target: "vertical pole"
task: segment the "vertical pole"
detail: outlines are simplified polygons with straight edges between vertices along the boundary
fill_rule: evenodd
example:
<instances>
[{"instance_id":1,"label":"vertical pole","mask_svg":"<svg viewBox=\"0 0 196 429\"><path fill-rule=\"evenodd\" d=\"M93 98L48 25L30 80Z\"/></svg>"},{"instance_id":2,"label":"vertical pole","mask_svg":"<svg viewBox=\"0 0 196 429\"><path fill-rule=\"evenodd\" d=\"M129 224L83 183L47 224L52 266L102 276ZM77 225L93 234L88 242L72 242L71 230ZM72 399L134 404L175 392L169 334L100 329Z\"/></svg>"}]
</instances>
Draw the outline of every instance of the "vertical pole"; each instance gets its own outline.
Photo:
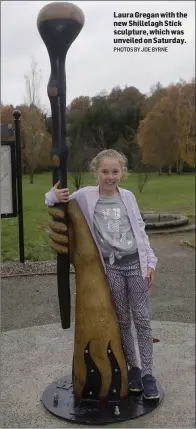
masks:
<instances>
[{"instance_id":1,"label":"vertical pole","mask_svg":"<svg viewBox=\"0 0 196 429\"><path fill-rule=\"evenodd\" d=\"M70 278L69 273L70 262L69 261L69 254L65 255L57 254L57 285L59 304L61 323L62 328L66 329L70 328L71 318L71 300L69 278ZM60 188L64 188L67 187L67 168L66 164L68 152L66 142L66 136L62 143L60 147L55 147L51 124L52 119L53 118L49 119L46 124L47 131L51 134L53 143L52 152L52 160L58 158L59 164L53 166L53 186L60 180ZM65 203L58 203L58 206L60 206L64 212L65 215L64 220L65 224L68 225L67 218L67 212ZM60 131L56 125L56 132ZM51 106L53 106L53 103L51 99Z\"/></svg>"},{"instance_id":2,"label":"vertical pole","mask_svg":"<svg viewBox=\"0 0 196 429\"><path fill-rule=\"evenodd\" d=\"M25 259L24 254L24 237L23 216L23 208L22 187L22 178L21 157L21 152L20 131L20 119L21 113L18 109L13 112L14 121L15 125L15 130L16 152L16 161L17 183L17 194L18 216L19 238L19 245L20 263L24 263Z\"/></svg>"},{"instance_id":3,"label":"vertical pole","mask_svg":"<svg viewBox=\"0 0 196 429\"><path fill-rule=\"evenodd\" d=\"M60 179L60 188L67 187L67 164L68 148L66 142L66 86L65 63L66 55L69 48L78 35L82 28L84 23L84 14L78 7L68 2L54 2L44 6L39 13L37 20L38 30L47 48L50 60L51 68L51 72L47 88L47 90L51 106L52 120L52 146L53 174L53 184ZM59 304L62 328L66 329L70 327L70 312L71 308L70 299L69 270L69 255L59 255L57 257L57 280ZM67 204L62 204L61 206L64 212L64 220L66 225L68 224L67 219Z\"/></svg>"}]
</instances>

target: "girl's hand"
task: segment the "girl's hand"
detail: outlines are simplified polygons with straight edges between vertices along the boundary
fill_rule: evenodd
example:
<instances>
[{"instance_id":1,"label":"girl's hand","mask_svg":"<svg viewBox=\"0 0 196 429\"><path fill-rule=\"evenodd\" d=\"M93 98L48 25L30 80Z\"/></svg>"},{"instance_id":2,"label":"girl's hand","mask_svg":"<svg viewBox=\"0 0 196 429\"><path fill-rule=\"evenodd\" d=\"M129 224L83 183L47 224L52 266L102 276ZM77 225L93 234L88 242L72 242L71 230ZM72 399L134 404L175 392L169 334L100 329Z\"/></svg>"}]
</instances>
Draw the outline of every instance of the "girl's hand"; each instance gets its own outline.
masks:
<instances>
[{"instance_id":1,"label":"girl's hand","mask_svg":"<svg viewBox=\"0 0 196 429\"><path fill-rule=\"evenodd\" d=\"M155 270L152 268L148 268L147 273L147 275L149 283L149 288L154 284L155 278Z\"/></svg>"},{"instance_id":2,"label":"girl's hand","mask_svg":"<svg viewBox=\"0 0 196 429\"><path fill-rule=\"evenodd\" d=\"M58 189L58 187L60 183L60 181L58 181L54 186L53 188L55 192L55 194L59 202L63 202L65 203L69 201L69 189L67 188L62 189Z\"/></svg>"}]
</instances>

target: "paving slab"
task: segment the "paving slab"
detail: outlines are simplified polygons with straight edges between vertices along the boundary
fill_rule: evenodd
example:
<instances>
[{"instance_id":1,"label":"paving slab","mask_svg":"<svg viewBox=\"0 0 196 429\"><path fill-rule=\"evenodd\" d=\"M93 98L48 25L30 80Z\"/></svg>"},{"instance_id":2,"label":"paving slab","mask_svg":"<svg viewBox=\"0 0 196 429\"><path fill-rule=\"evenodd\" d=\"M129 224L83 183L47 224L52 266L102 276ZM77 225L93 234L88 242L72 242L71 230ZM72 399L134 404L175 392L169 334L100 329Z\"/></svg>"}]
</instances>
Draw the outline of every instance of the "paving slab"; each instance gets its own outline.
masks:
<instances>
[{"instance_id":1,"label":"paving slab","mask_svg":"<svg viewBox=\"0 0 196 429\"><path fill-rule=\"evenodd\" d=\"M65 375L71 374L74 334L74 325L68 330L62 330L60 324L56 323L50 325L36 326L9 331L2 333L2 355L1 372L2 378L1 389L2 393L1 406L1 428L42 428L87 427L83 425L79 425L59 419L48 412L42 405L41 398L44 389L55 380ZM110 427L143 428L195 428L195 387L194 366L195 332L194 324L188 323L152 321L153 333L160 338L160 342L154 345L154 360L155 374L163 387L165 394L164 398L160 406L152 412L137 419L110 425Z\"/></svg>"}]
</instances>

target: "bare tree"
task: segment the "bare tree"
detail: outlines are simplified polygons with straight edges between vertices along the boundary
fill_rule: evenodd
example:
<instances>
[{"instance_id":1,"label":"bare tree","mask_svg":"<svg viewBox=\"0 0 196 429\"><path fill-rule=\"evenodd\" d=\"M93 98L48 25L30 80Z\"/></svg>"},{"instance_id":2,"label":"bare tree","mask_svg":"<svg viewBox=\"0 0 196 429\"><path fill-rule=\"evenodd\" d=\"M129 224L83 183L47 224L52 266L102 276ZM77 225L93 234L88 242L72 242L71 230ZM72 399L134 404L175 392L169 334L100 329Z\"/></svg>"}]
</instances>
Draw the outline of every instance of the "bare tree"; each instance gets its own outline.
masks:
<instances>
[{"instance_id":1,"label":"bare tree","mask_svg":"<svg viewBox=\"0 0 196 429\"><path fill-rule=\"evenodd\" d=\"M29 106L33 105L39 107L37 108L41 108L40 103L39 91L42 78L41 72L40 68L38 71L38 65L34 58L31 58L30 67L30 71L26 74L24 75L25 83L25 88L26 92L25 97L25 104Z\"/></svg>"},{"instance_id":2,"label":"bare tree","mask_svg":"<svg viewBox=\"0 0 196 429\"><path fill-rule=\"evenodd\" d=\"M144 187L149 180L150 178L150 173L151 169L149 165L147 164L143 164L142 159L142 154L139 150L138 152L134 154L134 159L133 157L134 163L134 169L137 173L137 186L140 193L143 191Z\"/></svg>"},{"instance_id":3,"label":"bare tree","mask_svg":"<svg viewBox=\"0 0 196 429\"><path fill-rule=\"evenodd\" d=\"M45 133L44 122L44 116L41 107L39 95L40 84L42 79L40 70L38 70L38 65L36 61L32 58L31 60L29 73L24 76L25 80L25 84L26 96L25 100L27 107L26 111L24 115L22 124L25 137L25 159L28 170L30 177L30 184L34 184L34 173L38 164L39 157L41 151Z\"/></svg>"},{"instance_id":4,"label":"bare tree","mask_svg":"<svg viewBox=\"0 0 196 429\"><path fill-rule=\"evenodd\" d=\"M137 185L140 193L142 193L144 187L147 182L148 181L149 181L150 176L150 172L147 166L141 166L139 172L138 170L137 181Z\"/></svg>"}]
</instances>

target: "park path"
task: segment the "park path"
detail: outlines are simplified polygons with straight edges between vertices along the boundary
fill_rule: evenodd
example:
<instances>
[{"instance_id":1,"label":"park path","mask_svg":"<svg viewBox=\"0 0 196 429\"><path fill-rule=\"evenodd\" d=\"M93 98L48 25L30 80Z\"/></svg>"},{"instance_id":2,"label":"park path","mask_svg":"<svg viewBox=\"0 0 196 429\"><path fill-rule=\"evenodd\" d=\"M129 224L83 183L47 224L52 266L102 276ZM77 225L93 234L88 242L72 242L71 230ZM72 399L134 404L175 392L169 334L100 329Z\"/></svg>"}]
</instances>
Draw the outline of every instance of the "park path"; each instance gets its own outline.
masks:
<instances>
[{"instance_id":1,"label":"park path","mask_svg":"<svg viewBox=\"0 0 196 429\"><path fill-rule=\"evenodd\" d=\"M159 260L156 272L156 282L151 293L151 309L152 319L159 320L194 323L195 313L195 249L180 245L180 241L190 236L190 233L185 235L157 236L150 237L151 244ZM2 316L1 327L2 331L7 330L24 328L29 326L41 325L53 323L60 323L56 283L56 275L47 275L45 276L15 277L2 279ZM74 279L74 275L71 275L72 307L72 321L74 318L75 284Z\"/></svg>"}]
</instances>

